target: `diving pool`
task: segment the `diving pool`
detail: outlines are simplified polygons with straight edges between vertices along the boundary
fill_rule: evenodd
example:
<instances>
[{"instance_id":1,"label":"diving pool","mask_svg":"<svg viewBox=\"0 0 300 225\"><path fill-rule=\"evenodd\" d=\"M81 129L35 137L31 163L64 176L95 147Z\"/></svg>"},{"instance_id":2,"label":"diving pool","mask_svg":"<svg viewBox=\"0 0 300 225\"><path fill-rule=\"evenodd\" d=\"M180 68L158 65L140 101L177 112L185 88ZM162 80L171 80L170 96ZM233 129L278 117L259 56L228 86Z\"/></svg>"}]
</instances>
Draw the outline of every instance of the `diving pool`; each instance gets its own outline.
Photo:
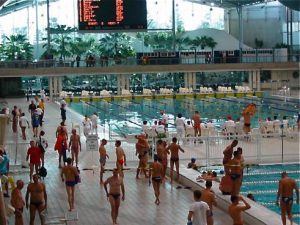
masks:
<instances>
[{"instance_id":1,"label":"diving pool","mask_svg":"<svg viewBox=\"0 0 300 225\"><path fill-rule=\"evenodd\" d=\"M279 214L280 214L280 208L276 204L276 199L278 187L278 183L281 178L281 173L286 170L290 178L295 179L299 188L300 182L300 164L279 164L277 165L260 165L249 167L247 173L247 169L244 169L244 174L243 183L241 189L241 193L245 196L249 193L253 194L256 201L257 202L266 207ZM294 192L294 200L293 209L294 221L298 224L300 224L300 207L295 203L296 197Z\"/></svg>"},{"instance_id":2,"label":"diving pool","mask_svg":"<svg viewBox=\"0 0 300 225\"><path fill-rule=\"evenodd\" d=\"M280 120L285 115L292 126L296 123L299 107L299 102L292 102L278 99L246 97L240 98L229 97L223 98L206 98L200 99L187 97L180 99L167 98L157 99L122 100L108 101L102 100L83 103L84 102L73 102L69 104L69 107L82 115L86 115L90 116L95 112L99 113L99 125L110 125L113 132L120 134L136 134L141 133L142 121L146 120L151 126L154 120L160 120L160 111L163 110L168 114L171 132L174 127L174 118L179 112L187 119L191 118L195 110L199 111L204 122L210 120L214 123L215 127L220 128L229 114L235 121L239 118L244 107L250 103L255 103L257 106L257 112L252 118L253 127L258 127L259 119L264 120L268 117L272 118L276 115Z\"/></svg>"}]
</instances>

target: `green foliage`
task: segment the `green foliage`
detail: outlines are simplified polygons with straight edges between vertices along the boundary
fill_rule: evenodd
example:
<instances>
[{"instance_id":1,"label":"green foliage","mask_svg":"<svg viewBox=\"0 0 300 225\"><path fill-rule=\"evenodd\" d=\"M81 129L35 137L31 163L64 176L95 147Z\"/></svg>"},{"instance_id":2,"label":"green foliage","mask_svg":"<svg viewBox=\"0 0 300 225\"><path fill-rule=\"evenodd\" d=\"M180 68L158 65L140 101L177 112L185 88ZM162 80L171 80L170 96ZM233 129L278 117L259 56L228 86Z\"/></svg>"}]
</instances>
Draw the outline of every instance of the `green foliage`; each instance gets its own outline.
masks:
<instances>
[{"instance_id":1,"label":"green foliage","mask_svg":"<svg viewBox=\"0 0 300 225\"><path fill-rule=\"evenodd\" d=\"M101 55L110 57L115 58L120 58L134 56L135 53L133 48L131 45L131 37L123 33L109 33L111 34L107 34L102 38L100 39L99 48Z\"/></svg>"},{"instance_id":2,"label":"green foliage","mask_svg":"<svg viewBox=\"0 0 300 225\"><path fill-rule=\"evenodd\" d=\"M25 35L20 34L16 34L18 35L5 36L4 41L4 43L0 45L0 59L3 60L32 60L33 56L32 51L33 51L33 47L28 41Z\"/></svg>"},{"instance_id":3,"label":"green foliage","mask_svg":"<svg viewBox=\"0 0 300 225\"><path fill-rule=\"evenodd\" d=\"M59 58L64 59L67 57L71 56L72 54L70 50L70 43L72 39L70 36L70 34L77 31L77 28L67 27L69 26L63 25L57 25L55 28L51 27L49 28L50 36L50 44L49 48L45 51L49 50L50 53L54 55L59 56ZM43 45L44 48L48 48L48 47L47 43ZM43 38L43 40L47 40L47 38ZM48 31L48 28L45 29Z\"/></svg>"},{"instance_id":4,"label":"green foliage","mask_svg":"<svg viewBox=\"0 0 300 225\"><path fill-rule=\"evenodd\" d=\"M196 48L200 46L202 50L206 48L204 47L210 47L212 51L213 51L213 50L217 44L217 42L215 42L215 41L212 37L208 37L204 35L205 36L197 37L194 39L190 41L191 45Z\"/></svg>"}]
</instances>

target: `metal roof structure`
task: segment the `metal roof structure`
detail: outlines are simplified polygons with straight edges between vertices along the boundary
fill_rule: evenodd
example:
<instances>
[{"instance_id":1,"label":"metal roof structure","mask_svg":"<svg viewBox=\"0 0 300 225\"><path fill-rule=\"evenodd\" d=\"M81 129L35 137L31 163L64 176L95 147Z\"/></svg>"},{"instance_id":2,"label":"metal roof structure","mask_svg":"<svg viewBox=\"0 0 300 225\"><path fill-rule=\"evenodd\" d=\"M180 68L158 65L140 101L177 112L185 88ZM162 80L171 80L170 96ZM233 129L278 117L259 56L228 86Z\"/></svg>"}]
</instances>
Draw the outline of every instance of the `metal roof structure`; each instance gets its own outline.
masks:
<instances>
[{"instance_id":1,"label":"metal roof structure","mask_svg":"<svg viewBox=\"0 0 300 225\"><path fill-rule=\"evenodd\" d=\"M206 5L213 7L218 7L226 9L241 7L253 6L254 5L266 3L271 2L277 1L275 0L185 0L187 1L199 4ZM280 3L294 10L299 11L300 11L300 1L298 0L279 0Z\"/></svg>"}]
</instances>

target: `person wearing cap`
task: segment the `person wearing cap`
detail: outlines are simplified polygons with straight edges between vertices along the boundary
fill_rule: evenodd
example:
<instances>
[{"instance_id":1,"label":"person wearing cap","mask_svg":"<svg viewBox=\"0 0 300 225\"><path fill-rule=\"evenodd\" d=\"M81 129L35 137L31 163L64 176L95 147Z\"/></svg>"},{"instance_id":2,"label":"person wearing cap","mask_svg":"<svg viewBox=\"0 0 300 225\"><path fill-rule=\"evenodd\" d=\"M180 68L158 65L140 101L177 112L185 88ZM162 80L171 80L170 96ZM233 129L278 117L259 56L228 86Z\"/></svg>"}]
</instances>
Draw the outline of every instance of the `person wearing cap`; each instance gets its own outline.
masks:
<instances>
[{"instance_id":1,"label":"person wearing cap","mask_svg":"<svg viewBox=\"0 0 300 225\"><path fill-rule=\"evenodd\" d=\"M197 166L195 162L196 162L196 159L195 158L191 158L191 162L189 162L187 168L196 169L197 169Z\"/></svg>"},{"instance_id":2,"label":"person wearing cap","mask_svg":"<svg viewBox=\"0 0 300 225\"><path fill-rule=\"evenodd\" d=\"M0 149L0 174L1 178L3 176L8 176L9 168L9 159L4 150L1 146ZM4 197L9 197L8 184L8 182L5 182L5 187L6 193L4 193Z\"/></svg>"}]
</instances>

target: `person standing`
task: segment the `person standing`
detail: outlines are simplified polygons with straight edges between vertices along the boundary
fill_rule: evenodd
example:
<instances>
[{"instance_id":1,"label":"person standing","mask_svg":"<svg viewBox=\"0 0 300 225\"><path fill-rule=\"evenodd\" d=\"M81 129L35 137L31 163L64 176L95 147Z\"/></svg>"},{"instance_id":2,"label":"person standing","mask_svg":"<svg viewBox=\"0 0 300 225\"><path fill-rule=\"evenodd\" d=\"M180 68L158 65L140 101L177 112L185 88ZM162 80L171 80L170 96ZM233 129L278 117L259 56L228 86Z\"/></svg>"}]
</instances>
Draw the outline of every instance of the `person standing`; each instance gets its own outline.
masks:
<instances>
[{"instance_id":1,"label":"person standing","mask_svg":"<svg viewBox=\"0 0 300 225\"><path fill-rule=\"evenodd\" d=\"M225 150L223 152L223 163L225 174L226 175L230 174L229 173L229 167L227 166L228 162L232 159L232 155L234 150L234 146L235 148L238 144L238 140L233 140L231 144L227 146Z\"/></svg>"},{"instance_id":2,"label":"person standing","mask_svg":"<svg viewBox=\"0 0 300 225\"><path fill-rule=\"evenodd\" d=\"M161 164L163 169L162 176L162 181L165 181L166 177L166 173L168 162L168 156L169 152L170 151L166 150L166 142L161 140L158 140L157 143L157 156L158 160Z\"/></svg>"},{"instance_id":3,"label":"person standing","mask_svg":"<svg viewBox=\"0 0 300 225\"><path fill-rule=\"evenodd\" d=\"M291 224L293 223L292 216L293 217L292 213L293 197L293 192L295 189L296 195L296 203L299 204L299 190L296 181L288 176L287 172L282 172L281 177L279 184L277 196L276 205L280 205L281 210L281 214L282 224L286 225L286 216L287 216Z\"/></svg>"},{"instance_id":4,"label":"person standing","mask_svg":"<svg viewBox=\"0 0 300 225\"><path fill-rule=\"evenodd\" d=\"M77 168L71 165L72 163L72 159L70 158L68 158L66 159L67 165L62 168L61 175L62 182L65 182L66 186L66 189L68 197L69 211L73 211L71 210L74 209L75 191L75 185L77 184L77 180L76 180L79 175Z\"/></svg>"},{"instance_id":5,"label":"person standing","mask_svg":"<svg viewBox=\"0 0 300 225\"><path fill-rule=\"evenodd\" d=\"M242 184L242 173L243 169L241 165L239 157L240 155L238 151L234 151L233 156L234 154L234 158L229 161L227 165L228 165L229 169L229 174L231 178L232 182L232 188L231 195L238 195L240 191L240 188Z\"/></svg>"},{"instance_id":6,"label":"person standing","mask_svg":"<svg viewBox=\"0 0 300 225\"><path fill-rule=\"evenodd\" d=\"M91 122L87 115L85 115L85 117L82 123L83 125L83 132L85 137L87 137L91 130Z\"/></svg>"},{"instance_id":7,"label":"person standing","mask_svg":"<svg viewBox=\"0 0 300 225\"><path fill-rule=\"evenodd\" d=\"M125 189L123 181L123 179L120 175L119 177L119 171L117 168L113 170L113 176L109 177L104 183L104 187L106 194L111 206L111 214L113 225L117 225L117 219L119 212L120 201L121 197L124 202L125 198ZM107 187L109 184L109 192ZM121 191L122 193L122 198L121 196Z\"/></svg>"},{"instance_id":8,"label":"person standing","mask_svg":"<svg viewBox=\"0 0 300 225\"><path fill-rule=\"evenodd\" d=\"M116 167L118 170L121 177L124 177L123 169L123 165L127 166L126 165L126 156L122 147L121 146L121 142L122 141L118 140L115 142L116 152L116 156L117 160L116 163Z\"/></svg>"},{"instance_id":9,"label":"person standing","mask_svg":"<svg viewBox=\"0 0 300 225\"><path fill-rule=\"evenodd\" d=\"M32 126L34 137L37 137L39 124L40 124L40 116L37 110L38 109L35 109L32 115L31 120Z\"/></svg>"},{"instance_id":10,"label":"person standing","mask_svg":"<svg viewBox=\"0 0 300 225\"><path fill-rule=\"evenodd\" d=\"M152 176L152 183L155 194L156 200L155 199L155 204L158 205L160 204L160 198L159 200L160 192L160 185L162 181L163 169L162 164L158 162L158 158L157 155L154 155L154 162L150 165L149 176L149 183Z\"/></svg>"},{"instance_id":11,"label":"person standing","mask_svg":"<svg viewBox=\"0 0 300 225\"><path fill-rule=\"evenodd\" d=\"M45 113L45 103L43 98L41 98L40 102L39 100L38 108L42 109L41 110L40 119L40 125L42 128L43 124L43 120Z\"/></svg>"},{"instance_id":12,"label":"person standing","mask_svg":"<svg viewBox=\"0 0 300 225\"><path fill-rule=\"evenodd\" d=\"M61 168L61 159L63 159L63 164L65 164L66 160L66 150L68 149L67 142L67 134L64 127L62 126L60 126L57 131L57 137L56 142L54 148L54 149L58 151L59 155L59 168Z\"/></svg>"},{"instance_id":13,"label":"person standing","mask_svg":"<svg viewBox=\"0 0 300 225\"><path fill-rule=\"evenodd\" d=\"M12 127L13 133L17 133L18 128L16 127L18 127L18 123L19 111L17 106L14 106L14 109L12 111Z\"/></svg>"},{"instance_id":14,"label":"person standing","mask_svg":"<svg viewBox=\"0 0 300 225\"><path fill-rule=\"evenodd\" d=\"M196 137L201 136L201 120L200 116L199 111L195 111L194 115L192 117L192 124L194 128L195 136Z\"/></svg>"},{"instance_id":15,"label":"person standing","mask_svg":"<svg viewBox=\"0 0 300 225\"><path fill-rule=\"evenodd\" d=\"M179 181L179 150L184 153L184 151L178 143L177 145L177 138L175 137L173 137L172 142L167 148L166 151L170 150L171 155L170 160L170 172L171 184L173 180L173 176L174 166L175 164L177 175L177 179L175 180Z\"/></svg>"},{"instance_id":16,"label":"person standing","mask_svg":"<svg viewBox=\"0 0 300 225\"><path fill-rule=\"evenodd\" d=\"M205 186L207 187L201 192L201 201L203 201L207 203L210 209L208 214L207 215L207 225L212 225L214 224L213 217L213 205L217 205L215 194L211 189L212 185L212 181L208 181L207 179Z\"/></svg>"},{"instance_id":17,"label":"person standing","mask_svg":"<svg viewBox=\"0 0 300 225\"><path fill-rule=\"evenodd\" d=\"M65 123L66 119L66 104L61 104L60 110L61 112L61 118L63 123Z\"/></svg>"},{"instance_id":18,"label":"person standing","mask_svg":"<svg viewBox=\"0 0 300 225\"><path fill-rule=\"evenodd\" d=\"M24 111L22 114L21 112L21 116L19 120L19 125L21 129L22 135L23 140L26 140L26 128L28 125L28 129L30 127L29 122L26 116L25 115Z\"/></svg>"},{"instance_id":19,"label":"person standing","mask_svg":"<svg viewBox=\"0 0 300 225\"><path fill-rule=\"evenodd\" d=\"M175 121L177 135L178 139L179 137L180 139L185 137L185 120L183 118L181 113L179 113Z\"/></svg>"},{"instance_id":20,"label":"person standing","mask_svg":"<svg viewBox=\"0 0 300 225\"><path fill-rule=\"evenodd\" d=\"M251 207L248 202L245 201L242 196L237 196L233 195L231 196L231 200L232 204L229 206L228 211L230 216L231 216L234 225L243 225L243 221L241 215L242 211L244 211L250 209ZM239 200L243 202L244 204L245 205L240 205L239 202Z\"/></svg>"},{"instance_id":21,"label":"person standing","mask_svg":"<svg viewBox=\"0 0 300 225\"><path fill-rule=\"evenodd\" d=\"M136 144L136 155L138 155L139 161L139 162L136 175L136 179L139 179L139 174L141 170L144 174L146 178L148 177L147 172L148 154L150 147L148 142L146 138L146 135L142 134L135 137L139 140L138 141Z\"/></svg>"},{"instance_id":22,"label":"person standing","mask_svg":"<svg viewBox=\"0 0 300 225\"><path fill-rule=\"evenodd\" d=\"M166 111L162 110L160 111L161 117L161 121L162 125L166 126L165 127L166 130L168 127L168 115L164 112Z\"/></svg>"},{"instance_id":23,"label":"person standing","mask_svg":"<svg viewBox=\"0 0 300 225\"><path fill-rule=\"evenodd\" d=\"M32 100L28 107L28 111L30 114L32 118L32 113L33 115L35 108L36 110L36 104L35 106L34 100Z\"/></svg>"},{"instance_id":24,"label":"person standing","mask_svg":"<svg viewBox=\"0 0 300 225\"><path fill-rule=\"evenodd\" d=\"M81 58L80 55L77 55L76 58L76 67L78 68L80 65Z\"/></svg>"},{"instance_id":25,"label":"person standing","mask_svg":"<svg viewBox=\"0 0 300 225\"><path fill-rule=\"evenodd\" d=\"M95 130L95 134L98 134L98 129L97 131L98 125L98 117L97 112L93 112L95 113L91 116L92 130L92 132L93 134Z\"/></svg>"},{"instance_id":26,"label":"person standing","mask_svg":"<svg viewBox=\"0 0 300 225\"><path fill-rule=\"evenodd\" d=\"M30 167L30 181L31 183L33 172L34 168L35 169L35 173L38 174L39 169L41 161L41 151L39 147L37 145L36 147L35 141L30 141L30 147L27 152L27 155L26 160L28 161L30 159L29 165Z\"/></svg>"},{"instance_id":27,"label":"person standing","mask_svg":"<svg viewBox=\"0 0 300 225\"><path fill-rule=\"evenodd\" d=\"M1 147L0 148L0 176L4 175L7 176L8 176L9 170L9 161L10 161L6 153L5 154L5 150ZM4 197L9 197L8 181L7 183L6 181L4 185L6 193L3 194Z\"/></svg>"},{"instance_id":28,"label":"person standing","mask_svg":"<svg viewBox=\"0 0 300 225\"><path fill-rule=\"evenodd\" d=\"M24 225L23 218L23 210L25 206L25 202L23 197L22 196L22 190L24 186L24 182L21 180L17 180L16 185L17 185L16 188L12 191L11 196L11 204L15 209L15 225Z\"/></svg>"},{"instance_id":29,"label":"person standing","mask_svg":"<svg viewBox=\"0 0 300 225\"><path fill-rule=\"evenodd\" d=\"M41 152L41 155L42 167L44 167L44 161L46 149L48 148L48 143L45 137L44 138L45 132L43 131L44 130L40 131L39 138L37 142Z\"/></svg>"},{"instance_id":30,"label":"person standing","mask_svg":"<svg viewBox=\"0 0 300 225\"><path fill-rule=\"evenodd\" d=\"M78 159L79 151L81 151L81 147L80 136L75 132L77 132L76 129L72 129L72 134L70 138L69 147L70 150L71 148L72 165L73 165L75 159L76 166L77 168L78 164Z\"/></svg>"},{"instance_id":31,"label":"person standing","mask_svg":"<svg viewBox=\"0 0 300 225\"><path fill-rule=\"evenodd\" d=\"M47 207L47 196L45 184L40 182L39 180L39 176L37 174L33 174L33 183L29 183L27 189L25 200L27 210L29 207L30 213L30 225L34 225L36 211L38 211L40 217L41 223L41 225L45 225L45 218L42 214L42 213ZM29 199L29 195L30 197L30 202ZM29 205L28 203L29 200Z\"/></svg>"},{"instance_id":32,"label":"person standing","mask_svg":"<svg viewBox=\"0 0 300 225\"><path fill-rule=\"evenodd\" d=\"M105 170L106 158L109 158L108 154L107 156L105 145L107 144L107 140L106 139L102 139L101 142L101 146L100 144L99 151L100 158L99 160L101 169L100 167L100 184L103 184L103 175Z\"/></svg>"},{"instance_id":33,"label":"person standing","mask_svg":"<svg viewBox=\"0 0 300 225\"><path fill-rule=\"evenodd\" d=\"M197 225L207 225L207 221L206 218L210 211L210 209L207 203L202 201L201 200L201 191L199 190L195 190L194 193L193 192L195 202L191 205L189 210L188 217L188 224Z\"/></svg>"}]
</instances>

